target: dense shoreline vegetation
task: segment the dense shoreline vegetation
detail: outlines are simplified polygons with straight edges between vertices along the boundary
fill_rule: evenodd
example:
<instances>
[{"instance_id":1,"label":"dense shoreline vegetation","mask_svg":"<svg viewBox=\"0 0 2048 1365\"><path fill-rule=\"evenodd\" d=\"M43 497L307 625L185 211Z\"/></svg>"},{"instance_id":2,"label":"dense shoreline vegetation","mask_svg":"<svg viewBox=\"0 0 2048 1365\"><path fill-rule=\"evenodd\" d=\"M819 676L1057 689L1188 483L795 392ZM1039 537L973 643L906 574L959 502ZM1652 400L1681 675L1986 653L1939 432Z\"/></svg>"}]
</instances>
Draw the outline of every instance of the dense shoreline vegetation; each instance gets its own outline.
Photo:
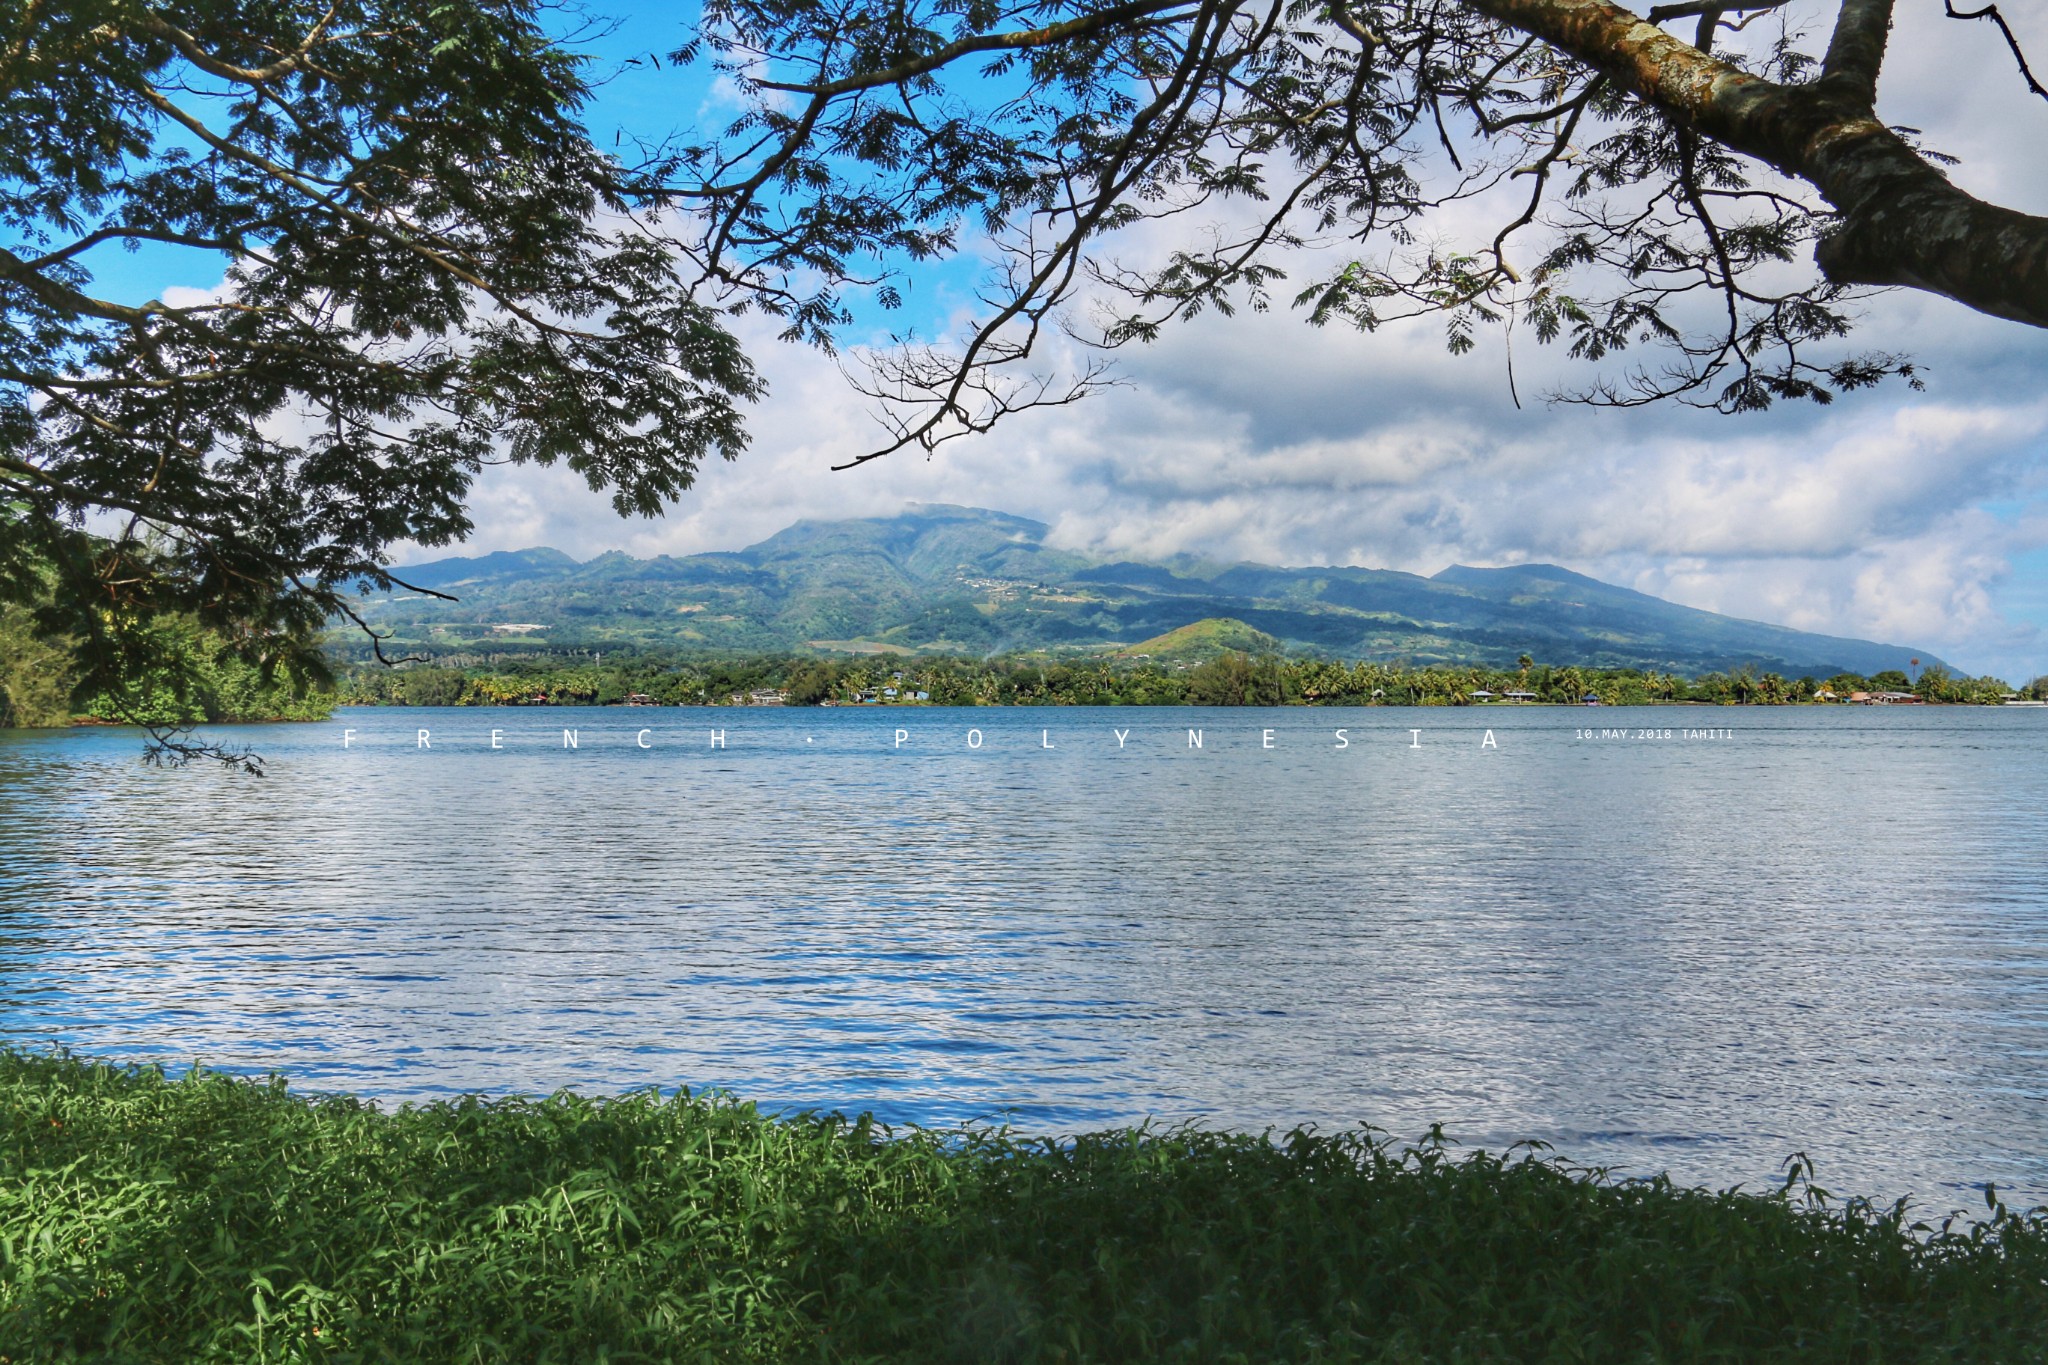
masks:
<instances>
[{"instance_id":1,"label":"dense shoreline vegetation","mask_svg":"<svg viewBox=\"0 0 2048 1365\"><path fill-rule=\"evenodd\" d=\"M1335 661L1230 652L1199 662L1103 657L1085 660L1014 656L981 659L941 656L834 659L787 655L708 659L669 655L577 650L466 655L396 669L358 666L345 672L338 699L344 705L479 706L532 704L613 706L637 697L652 705L734 705L778 694L782 704L975 705L1461 705L1475 702L1581 704L1590 696L1610 705L1667 703L1796 704L1849 699L1855 692L1906 692L1929 703L1996 704L2016 691L1998 678L1966 679L1931 666L1910 681L1904 672L1794 679L1742 669L1690 678L1651 671L1548 666L1526 659L1512 669ZM2048 698L2048 677L2029 684L2027 695Z\"/></svg>"},{"instance_id":2,"label":"dense shoreline vegetation","mask_svg":"<svg viewBox=\"0 0 2048 1365\"><path fill-rule=\"evenodd\" d=\"M1936 704L1996 704L2013 695L2048 700L2048 676L2015 690L2000 678L1960 678L1935 665L1910 680L1904 672L1795 678L1743 668L1688 678L1675 673L1540 664L1526 657L1514 668L1342 661L1229 651L1198 661L1106 655L1080 659L1032 654L976 658L948 655L835 658L804 655L723 656L580 649L460 654L392 667L357 662L340 667L333 686L297 689L283 676L268 679L223 642L185 618L161 620L149 630L151 656L138 664L124 703L100 691L77 695L78 668L65 643L36 635L23 608L0 607L0 728L135 723L163 726L326 719L336 706L658 705L932 705L965 706L1116 705L1180 706L1564 704L1649 705L1659 704L1792 705L1849 701L1854 694L1887 692Z\"/></svg>"},{"instance_id":3,"label":"dense shoreline vegetation","mask_svg":"<svg viewBox=\"0 0 2048 1365\"><path fill-rule=\"evenodd\" d=\"M279 673L267 678L217 634L182 616L161 617L134 633L140 653L127 670L125 693L119 700L106 689L79 688L84 669L72 642L37 631L30 608L0 603L0 727L58 727L75 723L138 724L174 729L209 723L318 720L330 715L338 697L334 691L295 686Z\"/></svg>"},{"instance_id":4,"label":"dense shoreline vegetation","mask_svg":"<svg viewBox=\"0 0 2048 1365\"><path fill-rule=\"evenodd\" d=\"M888 1131L863 1118L764 1115L748 1104L706 1096L462 1100L387 1112L345 1097L296 1097L283 1085L0 1051L0 1360L261 1361L1164 1361L2040 1361L2048 1351L2048 1216L2004 1211L1974 1223L1914 1223L1905 1209L1829 1201L1800 1164L1774 1195L1678 1188L1667 1180L1618 1181L1533 1151L1462 1155L1434 1135L1406 1148L1368 1133L1247 1135L1185 1129L1108 1132L1059 1143L993 1131Z\"/></svg>"}]
</instances>

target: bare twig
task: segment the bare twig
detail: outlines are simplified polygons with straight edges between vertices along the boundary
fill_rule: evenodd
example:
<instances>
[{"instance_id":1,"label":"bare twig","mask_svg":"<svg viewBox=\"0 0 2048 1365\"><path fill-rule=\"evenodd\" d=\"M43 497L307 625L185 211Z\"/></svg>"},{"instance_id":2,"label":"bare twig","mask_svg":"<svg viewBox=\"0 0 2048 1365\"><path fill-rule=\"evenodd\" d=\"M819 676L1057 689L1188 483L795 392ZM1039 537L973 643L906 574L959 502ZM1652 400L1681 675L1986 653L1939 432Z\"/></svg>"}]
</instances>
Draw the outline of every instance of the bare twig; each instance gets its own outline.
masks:
<instances>
[{"instance_id":1,"label":"bare twig","mask_svg":"<svg viewBox=\"0 0 2048 1365\"><path fill-rule=\"evenodd\" d=\"M1944 0L1946 17L1959 20L1987 19L1997 27L2018 65L2019 71L2029 90L2043 99L2048 99L2048 91L2034 75L2022 46L1997 4L1988 4L1975 10L1961 11L1956 8L1953 0Z\"/></svg>"}]
</instances>

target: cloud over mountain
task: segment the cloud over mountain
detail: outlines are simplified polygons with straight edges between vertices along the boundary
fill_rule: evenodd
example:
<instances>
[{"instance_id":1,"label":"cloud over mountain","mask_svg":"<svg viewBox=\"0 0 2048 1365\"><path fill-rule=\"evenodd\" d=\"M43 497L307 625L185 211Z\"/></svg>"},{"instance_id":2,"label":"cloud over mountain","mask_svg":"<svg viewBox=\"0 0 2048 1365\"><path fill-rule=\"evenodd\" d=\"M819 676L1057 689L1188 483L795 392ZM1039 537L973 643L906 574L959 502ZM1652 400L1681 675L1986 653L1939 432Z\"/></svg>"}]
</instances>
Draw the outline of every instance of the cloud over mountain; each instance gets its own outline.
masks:
<instances>
[{"instance_id":1,"label":"cloud over mountain","mask_svg":"<svg viewBox=\"0 0 2048 1365\"><path fill-rule=\"evenodd\" d=\"M738 464L715 467L663 522L622 524L574 479L542 471L500 472L485 485L476 515L482 549L554 543L583 556L616 546L641 555L741 548L799 517L886 515L913 501L999 506L1048 522L1056 545L1148 559L1186 552L1279 563L1332 563L1433 573L1452 563L1550 562L1706 609L1844 635L1922 640L1970 669L2024 677L2048 670L2048 337L1928 296L1898 292L1873 301L1859 341L1912 354L1925 368L1926 392L1896 386L1848 396L1829 408L1785 403L1768 413L1731 418L1669 406L1625 413L1545 403L1543 394L1589 377L1520 332L1512 350L1519 409L1510 394L1508 349L1493 335L1468 357L1449 357L1434 322L1390 327L1375 335L1310 328L1289 308L1168 328L1159 343L1118 353L1126 386L1071 407L1020 417L987 436L833 475L828 466L869 449L878 432L830 358L778 343L763 325L746 337L774 387L753 415L754 447ZM1947 22L1936 8L1903 8L1884 80L1886 107L1923 130L1927 144L1961 157L1957 183L2023 209L2048 210L2048 179L2037 151L2048 111L2025 94L1989 26ZM957 279L920 276L918 306L938 321L968 298Z\"/></svg>"}]
</instances>

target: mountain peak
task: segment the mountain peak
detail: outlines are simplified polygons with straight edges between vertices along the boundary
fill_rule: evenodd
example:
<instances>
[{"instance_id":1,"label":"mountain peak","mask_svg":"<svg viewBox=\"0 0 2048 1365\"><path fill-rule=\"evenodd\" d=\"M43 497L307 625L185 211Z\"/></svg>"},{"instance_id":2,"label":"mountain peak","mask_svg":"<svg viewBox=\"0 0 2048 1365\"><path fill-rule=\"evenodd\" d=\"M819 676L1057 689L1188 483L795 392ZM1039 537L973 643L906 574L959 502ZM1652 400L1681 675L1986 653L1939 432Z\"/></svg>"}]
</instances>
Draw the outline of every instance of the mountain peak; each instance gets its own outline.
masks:
<instances>
[{"instance_id":1,"label":"mountain peak","mask_svg":"<svg viewBox=\"0 0 2048 1365\"><path fill-rule=\"evenodd\" d=\"M1454 564L1431 576L1431 581L1444 582L1461 585L1478 582L1500 582L1518 579L1576 585L1591 585L1611 589L1615 586L1556 565L1544 563L1525 563L1489 568Z\"/></svg>"},{"instance_id":2,"label":"mountain peak","mask_svg":"<svg viewBox=\"0 0 2048 1365\"><path fill-rule=\"evenodd\" d=\"M1043 523L991 510L944 504L911 503L895 516L837 520L803 519L740 552L748 556L770 556L832 544L861 544L903 547L932 535L960 531L996 534L1016 543L1040 544L1050 528Z\"/></svg>"}]
</instances>

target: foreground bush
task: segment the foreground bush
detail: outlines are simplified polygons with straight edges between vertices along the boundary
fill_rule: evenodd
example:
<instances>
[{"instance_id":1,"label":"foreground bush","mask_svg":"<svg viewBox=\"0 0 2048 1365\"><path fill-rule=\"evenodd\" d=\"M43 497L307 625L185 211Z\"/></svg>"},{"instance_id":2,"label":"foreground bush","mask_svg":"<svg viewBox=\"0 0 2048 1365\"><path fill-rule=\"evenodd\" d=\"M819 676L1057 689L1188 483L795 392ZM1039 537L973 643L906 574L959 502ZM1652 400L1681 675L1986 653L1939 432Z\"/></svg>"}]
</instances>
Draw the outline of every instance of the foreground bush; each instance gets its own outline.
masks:
<instances>
[{"instance_id":1,"label":"foreground bush","mask_svg":"<svg viewBox=\"0 0 2048 1365\"><path fill-rule=\"evenodd\" d=\"M1059 1145L993 1133L888 1133L863 1120L765 1118L749 1105L706 1097L465 1101L386 1113L347 1098L296 1099L281 1085L0 1053L0 1357L10 1361L659 1361L2033 1361L2048 1351L2048 1221L2005 1214L1969 1229L1913 1229L1898 1211L1823 1207L1811 1192L1768 1197L1609 1181L1536 1157L1451 1156L1435 1143L1401 1152L1361 1135L1252 1137L1192 1131L1110 1133Z\"/></svg>"}]
</instances>

